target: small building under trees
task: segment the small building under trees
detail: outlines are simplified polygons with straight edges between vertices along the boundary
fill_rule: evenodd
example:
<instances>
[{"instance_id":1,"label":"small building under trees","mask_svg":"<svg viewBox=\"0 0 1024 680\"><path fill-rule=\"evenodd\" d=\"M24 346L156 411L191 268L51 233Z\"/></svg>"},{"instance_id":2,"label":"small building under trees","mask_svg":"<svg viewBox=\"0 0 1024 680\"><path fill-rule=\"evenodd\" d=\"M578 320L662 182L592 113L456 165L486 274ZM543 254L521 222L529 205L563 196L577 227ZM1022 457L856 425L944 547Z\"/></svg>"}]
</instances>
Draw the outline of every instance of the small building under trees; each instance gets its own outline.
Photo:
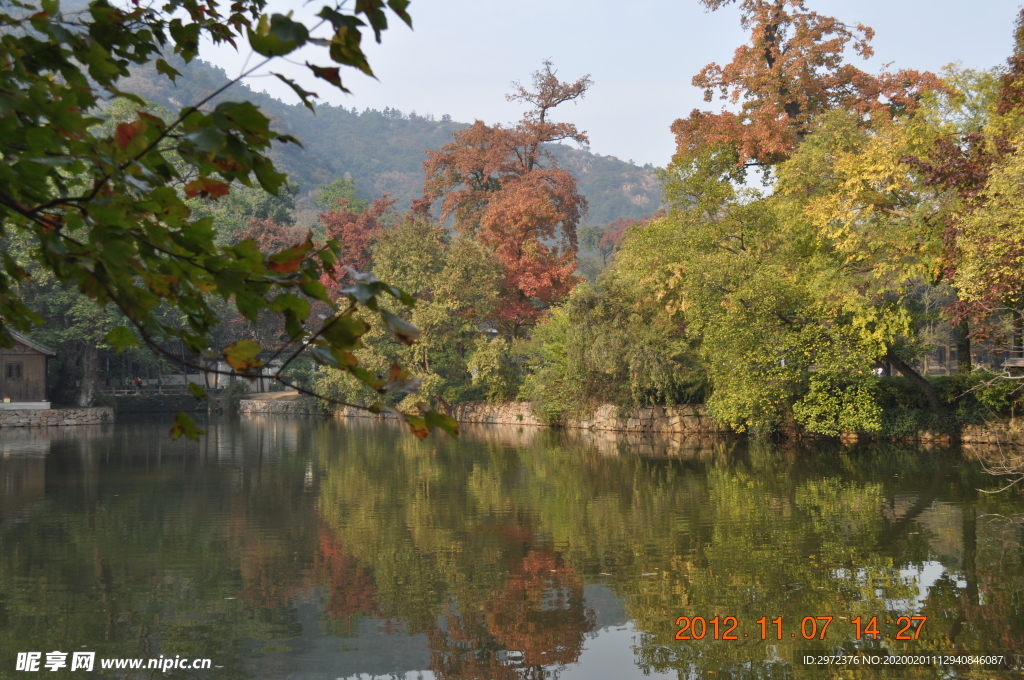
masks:
<instances>
[{"instance_id":1,"label":"small building under trees","mask_svg":"<svg viewBox=\"0 0 1024 680\"><path fill-rule=\"evenodd\" d=\"M56 356L56 352L18 333L10 331L15 340L15 345L10 348L0 347L0 397L15 402L46 402L47 357Z\"/></svg>"}]
</instances>

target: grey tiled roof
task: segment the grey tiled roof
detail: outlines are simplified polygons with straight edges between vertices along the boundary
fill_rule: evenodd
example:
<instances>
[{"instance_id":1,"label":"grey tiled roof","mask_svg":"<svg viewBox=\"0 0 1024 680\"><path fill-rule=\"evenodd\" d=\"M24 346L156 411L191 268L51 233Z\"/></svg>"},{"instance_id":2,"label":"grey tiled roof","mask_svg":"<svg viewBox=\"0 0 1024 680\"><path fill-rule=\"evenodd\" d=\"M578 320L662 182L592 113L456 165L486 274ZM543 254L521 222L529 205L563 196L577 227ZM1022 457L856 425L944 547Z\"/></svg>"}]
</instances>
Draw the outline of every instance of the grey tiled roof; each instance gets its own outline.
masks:
<instances>
[{"instance_id":1,"label":"grey tiled roof","mask_svg":"<svg viewBox=\"0 0 1024 680\"><path fill-rule=\"evenodd\" d=\"M16 341L29 347L39 352L49 356L55 356L58 354L55 351L39 343L34 341L23 335L10 329L9 331Z\"/></svg>"}]
</instances>

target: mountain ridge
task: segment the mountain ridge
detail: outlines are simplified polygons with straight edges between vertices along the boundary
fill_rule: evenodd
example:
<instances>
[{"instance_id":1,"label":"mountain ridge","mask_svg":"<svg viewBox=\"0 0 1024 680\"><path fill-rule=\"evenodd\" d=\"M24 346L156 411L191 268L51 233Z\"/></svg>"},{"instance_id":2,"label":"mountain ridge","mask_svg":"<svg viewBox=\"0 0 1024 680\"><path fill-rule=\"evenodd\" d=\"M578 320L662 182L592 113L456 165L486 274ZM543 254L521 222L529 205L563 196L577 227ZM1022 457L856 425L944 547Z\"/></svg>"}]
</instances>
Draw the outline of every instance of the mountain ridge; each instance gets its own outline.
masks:
<instances>
[{"instance_id":1,"label":"mountain ridge","mask_svg":"<svg viewBox=\"0 0 1024 680\"><path fill-rule=\"evenodd\" d=\"M403 208L420 195L424 176L422 166L425 151L436 149L450 142L452 133L469 126L444 115L439 120L430 115L406 114L394 108L358 110L317 103L315 115L299 103L289 104L239 82L208 103L244 99L257 104L276 130L295 136L304 145L276 144L269 154L276 164L305 194L348 173L354 180L358 197L371 200L389 192ZM638 218L654 212L661 204L661 189L652 166L641 166L564 145L552 145L548 149L577 180L580 192L588 199L589 209L586 224L606 224L620 217ZM230 81L223 68L198 60L187 63L178 58L168 59L181 74L173 84L150 65L135 70L122 83L122 89L141 96L172 111L201 100Z\"/></svg>"}]
</instances>

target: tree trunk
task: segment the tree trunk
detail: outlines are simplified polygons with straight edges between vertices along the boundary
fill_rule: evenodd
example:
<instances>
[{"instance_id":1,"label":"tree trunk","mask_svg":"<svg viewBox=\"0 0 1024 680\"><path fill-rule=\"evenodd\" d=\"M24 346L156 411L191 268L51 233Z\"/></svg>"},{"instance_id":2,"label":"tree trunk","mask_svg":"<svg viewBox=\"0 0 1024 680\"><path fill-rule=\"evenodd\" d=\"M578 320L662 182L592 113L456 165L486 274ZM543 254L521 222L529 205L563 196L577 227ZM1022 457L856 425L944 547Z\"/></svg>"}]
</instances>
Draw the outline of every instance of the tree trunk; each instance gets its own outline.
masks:
<instances>
[{"instance_id":1,"label":"tree trunk","mask_svg":"<svg viewBox=\"0 0 1024 680\"><path fill-rule=\"evenodd\" d=\"M963 374L970 373L973 369L971 354L971 341L969 335L969 327L967 322L963 320L956 328L956 345L958 357L957 373Z\"/></svg>"},{"instance_id":2,"label":"tree trunk","mask_svg":"<svg viewBox=\"0 0 1024 680\"><path fill-rule=\"evenodd\" d=\"M945 428L948 424L948 412L945 405L933 387L926 379L889 349L886 356L886 360L914 385L926 398L932 410L938 417L940 425Z\"/></svg>"},{"instance_id":3,"label":"tree trunk","mask_svg":"<svg viewBox=\"0 0 1024 680\"><path fill-rule=\"evenodd\" d=\"M87 407L92 405L98 390L100 377L99 364L99 353L95 345L90 344L85 346L81 356L81 375L79 387L75 402L77 406Z\"/></svg>"}]
</instances>

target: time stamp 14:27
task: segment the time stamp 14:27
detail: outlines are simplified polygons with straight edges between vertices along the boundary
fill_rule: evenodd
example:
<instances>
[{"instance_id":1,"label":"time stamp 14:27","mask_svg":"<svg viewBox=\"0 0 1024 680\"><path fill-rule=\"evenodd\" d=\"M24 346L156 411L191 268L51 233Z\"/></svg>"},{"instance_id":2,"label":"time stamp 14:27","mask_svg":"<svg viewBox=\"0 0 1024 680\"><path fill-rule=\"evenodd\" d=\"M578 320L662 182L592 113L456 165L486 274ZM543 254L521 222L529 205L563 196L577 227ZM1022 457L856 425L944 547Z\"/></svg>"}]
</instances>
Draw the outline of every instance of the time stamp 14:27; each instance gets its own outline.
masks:
<instances>
[{"instance_id":1,"label":"time stamp 14:27","mask_svg":"<svg viewBox=\"0 0 1024 680\"><path fill-rule=\"evenodd\" d=\"M679 628L674 639L681 640L699 640L707 638L718 640L760 639L765 640L772 639L781 640L787 637L824 640L834 620L834 616L806 616L801 620L798 630L786 629L781 616L770 620L763 616L755 622L758 627L752 632L742 632L737 618L733 616L707 618L699 616L693 617L679 616L675 623ZM859 616L847 621L842 617L841 627L853 626L852 630L847 629L856 640L889 638L899 640L918 640L926 620L927 616L901 616L896 618L879 620L878 615L868 618Z\"/></svg>"}]
</instances>

